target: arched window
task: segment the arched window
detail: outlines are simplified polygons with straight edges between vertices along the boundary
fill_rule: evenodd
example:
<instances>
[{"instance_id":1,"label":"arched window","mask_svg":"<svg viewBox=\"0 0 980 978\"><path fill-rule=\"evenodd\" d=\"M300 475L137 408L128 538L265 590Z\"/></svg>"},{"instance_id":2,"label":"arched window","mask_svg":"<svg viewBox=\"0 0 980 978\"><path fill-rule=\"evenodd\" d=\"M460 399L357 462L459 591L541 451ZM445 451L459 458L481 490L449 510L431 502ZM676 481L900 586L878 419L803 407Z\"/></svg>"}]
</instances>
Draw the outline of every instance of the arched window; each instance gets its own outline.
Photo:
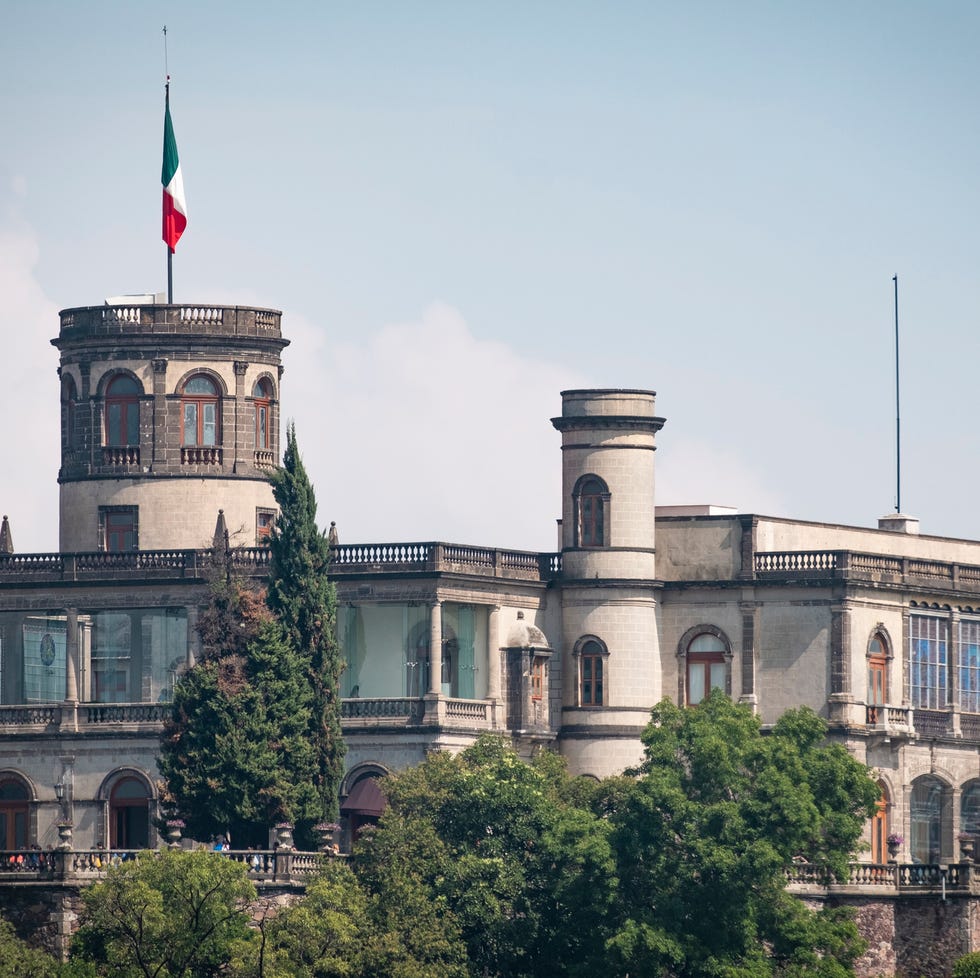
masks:
<instances>
[{"instance_id":1,"label":"arched window","mask_svg":"<svg viewBox=\"0 0 980 978\"><path fill-rule=\"evenodd\" d=\"M605 661L608 657L608 650L598 639L590 637L579 641L576 647L575 654L578 660L578 675L579 705L584 707L606 706L605 684L607 671Z\"/></svg>"},{"instance_id":2,"label":"arched window","mask_svg":"<svg viewBox=\"0 0 980 978\"><path fill-rule=\"evenodd\" d=\"M149 847L149 807L150 799L148 791L142 780L128 775L116 782L110 794L109 807L109 844L111 849L144 849Z\"/></svg>"},{"instance_id":3,"label":"arched window","mask_svg":"<svg viewBox=\"0 0 980 978\"><path fill-rule=\"evenodd\" d=\"M129 375L121 374L113 378L107 386L105 396L105 447L127 447L139 445L139 400L142 390L137 381Z\"/></svg>"},{"instance_id":4,"label":"arched window","mask_svg":"<svg viewBox=\"0 0 980 978\"><path fill-rule=\"evenodd\" d=\"M877 864L887 863L888 857L887 838L889 833L888 824L888 796L886 786L879 781L880 794L876 806L874 814L871 819L871 862Z\"/></svg>"},{"instance_id":5,"label":"arched window","mask_svg":"<svg viewBox=\"0 0 980 978\"><path fill-rule=\"evenodd\" d=\"M980 837L980 781L972 781L963 788L961 796L960 821L960 832Z\"/></svg>"},{"instance_id":6,"label":"arched window","mask_svg":"<svg viewBox=\"0 0 980 978\"><path fill-rule=\"evenodd\" d=\"M727 681L728 665L726 660L727 646L718 636L712 633L702 633L695 636L687 645L686 682L686 702L690 705L698 704L714 689L727 690Z\"/></svg>"},{"instance_id":7,"label":"arched window","mask_svg":"<svg viewBox=\"0 0 980 978\"><path fill-rule=\"evenodd\" d=\"M573 494L575 510L576 530L576 545L584 548L608 546L610 494L605 482L596 476L588 475L582 477L577 483Z\"/></svg>"},{"instance_id":8,"label":"arched window","mask_svg":"<svg viewBox=\"0 0 980 978\"><path fill-rule=\"evenodd\" d=\"M910 820L911 836L909 848L912 859L915 863L935 864L940 862L943 850L944 823L948 821L947 812L949 793L943 783L933 776L923 776L913 782L910 800Z\"/></svg>"},{"instance_id":9,"label":"arched window","mask_svg":"<svg viewBox=\"0 0 980 978\"><path fill-rule=\"evenodd\" d=\"M28 844L28 818L30 794L26 785L18 778L0 775L0 850L25 849Z\"/></svg>"},{"instance_id":10,"label":"arched window","mask_svg":"<svg viewBox=\"0 0 980 978\"><path fill-rule=\"evenodd\" d=\"M195 375L186 382L181 393L183 428L183 445L189 447L210 447L218 445L220 436L218 410L219 402L219 390L214 380L205 375Z\"/></svg>"},{"instance_id":11,"label":"arched window","mask_svg":"<svg viewBox=\"0 0 980 978\"><path fill-rule=\"evenodd\" d=\"M867 717L865 722L870 725L874 725L886 719L881 714L883 708L887 701L887 679L888 649L883 636L879 632L872 636L868 649L868 659Z\"/></svg>"},{"instance_id":12,"label":"arched window","mask_svg":"<svg viewBox=\"0 0 980 978\"><path fill-rule=\"evenodd\" d=\"M271 413L272 383L266 378L260 378L253 387L253 394L255 413L255 447L257 452L272 451Z\"/></svg>"}]
</instances>

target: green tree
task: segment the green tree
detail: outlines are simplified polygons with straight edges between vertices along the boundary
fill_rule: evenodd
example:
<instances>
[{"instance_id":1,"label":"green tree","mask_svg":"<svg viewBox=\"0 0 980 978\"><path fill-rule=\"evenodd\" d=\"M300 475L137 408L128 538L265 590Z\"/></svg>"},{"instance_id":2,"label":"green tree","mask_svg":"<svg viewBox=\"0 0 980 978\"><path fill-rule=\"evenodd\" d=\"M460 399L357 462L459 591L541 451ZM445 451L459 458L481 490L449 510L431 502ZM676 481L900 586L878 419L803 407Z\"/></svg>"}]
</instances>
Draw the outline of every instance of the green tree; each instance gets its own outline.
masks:
<instances>
[{"instance_id":1,"label":"green tree","mask_svg":"<svg viewBox=\"0 0 980 978\"><path fill-rule=\"evenodd\" d=\"M229 960L247 960L256 935L249 925L249 905L257 895L244 866L214 853L165 850L109 869L105 880L83 893L83 923L72 942L72 960L93 963L97 974L119 978L213 978L226 973Z\"/></svg>"},{"instance_id":2,"label":"green tree","mask_svg":"<svg viewBox=\"0 0 980 978\"><path fill-rule=\"evenodd\" d=\"M13 927L7 920L0 918L0 978L55 978L59 969L56 960L50 955L29 945L18 937Z\"/></svg>"},{"instance_id":3,"label":"green tree","mask_svg":"<svg viewBox=\"0 0 980 978\"><path fill-rule=\"evenodd\" d=\"M304 661L312 691L312 711L309 731L315 758L314 786L320 799L319 818L330 819L336 818L340 783L343 775L345 750L341 728L340 679L344 666L336 636L336 592L327 575L330 556L327 539L316 525L316 499L298 449L294 425L289 425L282 467L272 475L273 492L280 509L270 538L271 562L268 596L269 606L283 625L290 643Z\"/></svg>"},{"instance_id":4,"label":"green tree","mask_svg":"<svg viewBox=\"0 0 980 978\"><path fill-rule=\"evenodd\" d=\"M316 820L320 802L312 786L315 763L309 736L312 697L305 668L282 629L255 594L232 582L219 582L202 620L219 645L205 646L203 658L176 687L172 715L163 732L159 764L175 812L185 820L189 836L207 839L219 834L229 834L234 846L266 846L270 826L281 820Z\"/></svg>"},{"instance_id":5,"label":"green tree","mask_svg":"<svg viewBox=\"0 0 980 978\"><path fill-rule=\"evenodd\" d=\"M529 976L591 975L603 969L605 926L616 896L616 874L609 840L610 824L565 800L574 792L561 764L549 756L537 767L525 763L498 737L485 737L459 755L435 754L421 765L385 780L389 806L377 830L357 852L358 870L373 893L387 894L397 881L413 878L419 889L429 891L432 906L445 906L457 922L474 975Z\"/></svg>"},{"instance_id":6,"label":"green tree","mask_svg":"<svg viewBox=\"0 0 980 978\"><path fill-rule=\"evenodd\" d=\"M695 708L680 709L666 700L656 707L643 737L646 756L634 782L618 780L608 796L621 881L621 918L608 946L616 973L673 976L733 976L848 975L861 946L854 925L835 912L814 913L784 892L784 871L796 855L815 860L840 874L859 841L865 820L872 813L878 790L867 771L841 747L824 744L825 724L808 708L788 712L766 736L757 717L717 691Z\"/></svg>"}]
</instances>

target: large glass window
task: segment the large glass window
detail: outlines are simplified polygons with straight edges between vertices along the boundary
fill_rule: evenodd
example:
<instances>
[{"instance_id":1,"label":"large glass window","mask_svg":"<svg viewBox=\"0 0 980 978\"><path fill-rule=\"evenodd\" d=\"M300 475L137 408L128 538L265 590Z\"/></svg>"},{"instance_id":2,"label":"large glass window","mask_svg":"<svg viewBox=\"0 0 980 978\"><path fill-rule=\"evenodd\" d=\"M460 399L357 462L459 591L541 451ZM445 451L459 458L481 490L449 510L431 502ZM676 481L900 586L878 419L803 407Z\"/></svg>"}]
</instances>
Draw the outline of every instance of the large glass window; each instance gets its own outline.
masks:
<instances>
[{"instance_id":1,"label":"large glass window","mask_svg":"<svg viewBox=\"0 0 980 978\"><path fill-rule=\"evenodd\" d=\"M924 709L941 709L948 705L948 620L944 618L914 615L910 619L910 696L913 707Z\"/></svg>"},{"instance_id":2,"label":"large glass window","mask_svg":"<svg viewBox=\"0 0 980 978\"><path fill-rule=\"evenodd\" d=\"M961 620L959 625L958 670L959 700L961 709L966 712L980 713L980 621L968 620Z\"/></svg>"},{"instance_id":3,"label":"large glass window","mask_svg":"<svg viewBox=\"0 0 980 978\"><path fill-rule=\"evenodd\" d=\"M165 702L171 700L177 677L186 662L188 635L186 610L182 608L103 611L79 614L79 643L83 677L82 687L90 701L103 703L124 702Z\"/></svg>"},{"instance_id":4,"label":"large glass window","mask_svg":"<svg viewBox=\"0 0 980 978\"><path fill-rule=\"evenodd\" d=\"M7 704L50 703L64 700L66 692L66 617L55 614L9 612L0 614L0 702Z\"/></svg>"},{"instance_id":5,"label":"large glass window","mask_svg":"<svg viewBox=\"0 0 980 978\"><path fill-rule=\"evenodd\" d=\"M980 837L980 782L973 781L964 787L961 796L960 825L960 832Z\"/></svg>"},{"instance_id":6,"label":"large glass window","mask_svg":"<svg viewBox=\"0 0 980 978\"><path fill-rule=\"evenodd\" d=\"M942 783L932 776L926 776L913 781L910 809L911 831L910 853L914 862L932 864L940 862L942 849L943 823L947 792Z\"/></svg>"},{"instance_id":7,"label":"large glass window","mask_svg":"<svg viewBox=\"0 0 980 978\"><path fill-rule=\"evenodd\" d=\"M139 444L139 398L143 391L135 379L127 375L118 375L110 381L105 393L105 445L111 447L135 446Z\"/></svg>"},{"instance_id":8,"label":"large glass window","mask_svg":"<svg viewBox=\"0 0 980 978\"><path fill-rule=\"evenodd\" d=\"M219 438L219 421L218 416L219 392L216 384L211 378L204 375L198 375L191 378L185 383L182 393L183 446L217 446Z\"/></svg>"}]
</instances>

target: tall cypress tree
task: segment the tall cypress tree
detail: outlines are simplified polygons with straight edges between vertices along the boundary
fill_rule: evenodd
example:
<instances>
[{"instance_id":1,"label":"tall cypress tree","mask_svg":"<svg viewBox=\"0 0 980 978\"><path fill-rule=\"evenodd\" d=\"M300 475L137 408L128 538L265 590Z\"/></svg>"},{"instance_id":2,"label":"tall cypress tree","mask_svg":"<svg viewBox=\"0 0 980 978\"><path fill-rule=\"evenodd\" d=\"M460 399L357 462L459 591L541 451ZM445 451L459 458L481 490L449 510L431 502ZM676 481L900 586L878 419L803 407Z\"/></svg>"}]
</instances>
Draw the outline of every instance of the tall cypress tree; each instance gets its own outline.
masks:
<instances>
[{"instance_id":1,"label":"tall cypress tree","mask_svg":"<svg viewBox=\"0 0 980 978\"><path fill-rule=\"evenodd\" d=\"M310 736L315 756L315 788L320 799L323 819L332 819L337 816L339 787L343 775L345 748L341 727L340 678L344 666L336 636L336 596L334 587L327 575L330 555L327 537L317 528L315 495L298 450L294 424L287 427L287 438L282 467L272 476L273 492L280 509L270 540L271 562L267 602L283 627L290 643L305 661L313 696Z\"/></svg>"}]
</instances>

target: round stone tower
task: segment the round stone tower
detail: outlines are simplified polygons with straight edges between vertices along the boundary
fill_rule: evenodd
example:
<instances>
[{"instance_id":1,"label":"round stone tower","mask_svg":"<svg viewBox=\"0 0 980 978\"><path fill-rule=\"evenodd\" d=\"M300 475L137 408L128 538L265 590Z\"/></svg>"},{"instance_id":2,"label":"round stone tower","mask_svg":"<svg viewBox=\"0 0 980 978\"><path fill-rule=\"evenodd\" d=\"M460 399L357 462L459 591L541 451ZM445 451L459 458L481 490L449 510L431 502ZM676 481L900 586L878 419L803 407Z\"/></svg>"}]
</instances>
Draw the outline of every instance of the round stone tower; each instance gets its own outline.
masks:
<instances>
[{"instance_id":1,"label":"round stone tower","mask_svg":"<svg viewBox=\"0 0 980 978\"><path fill-rule=\"evenodd\" d=\"M572 772L604 777L637 762L642 754L639 735L648 721L650 708L661 698L661 672L657 616L659 586L655 572L655 436L665 421L655 415L655 392L638 390L575 390L562 392L562 416L551 421L562 434L562 718L559 739Z\"/></svg>"},{"instance_id":2,"label":"round stone tower","mask_svg":"<svg viewBox=\"0 0 980 978\"><path fill-rule=\"evenodd\" d=\"M276 508L267 474L278 462L281 353L288 341L282 338L279 311L249 307L154 304L132 299L99 306L62 310L59 337L51 341L60 351L62 458L60 473L60 550L64 552L182 549L210 547L219 510L223 510L232 544L256 545L270 529Z\"/></svg>"}]
</instances>

